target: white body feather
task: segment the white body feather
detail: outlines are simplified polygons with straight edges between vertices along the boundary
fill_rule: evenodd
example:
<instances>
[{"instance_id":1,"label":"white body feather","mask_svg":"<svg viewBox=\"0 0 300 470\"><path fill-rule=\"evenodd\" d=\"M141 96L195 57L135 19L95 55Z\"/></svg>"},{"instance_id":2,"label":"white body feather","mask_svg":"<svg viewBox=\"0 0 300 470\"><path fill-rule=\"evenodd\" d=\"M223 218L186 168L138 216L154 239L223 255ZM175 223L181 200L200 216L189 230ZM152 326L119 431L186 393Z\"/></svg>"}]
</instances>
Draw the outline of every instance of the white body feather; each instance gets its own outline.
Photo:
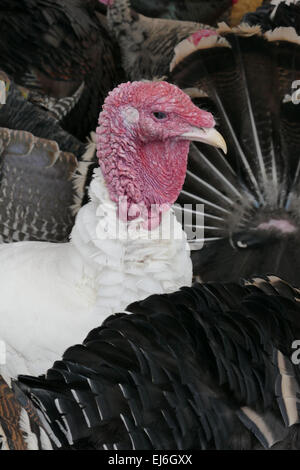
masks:
<instances>
[{"instance_id":1,"label":"white body feather","mask_svg":"<svg viewBox=\"0 0 300 470\"><path fill-rule=\"evenodd\" d=\"M69 244L57 244L38 242L22 242L0 246L0 339L7 344L7 363L3 371L12 376L22 373L34 375L44 373L54 360L58 360L67 347L82 342L91 329L100 326L104 319L111 314L125 309L129 303L145 298L154 293L172 292L185 285L190 285L192 281L192 265L186 237L172 211L165 212L162 216L161 226L150 232L142 228L141 222L137 219L126 224L117 218L117 205L110 200L100 168L95 171L90 190L90 202L79 211ZM112 239L112 235L117 222L121 234L119 239ZM175 231L170 239L168 232L171 223ZM165 240L160 236L166 231Z\"/></svg>"}]
</instances>

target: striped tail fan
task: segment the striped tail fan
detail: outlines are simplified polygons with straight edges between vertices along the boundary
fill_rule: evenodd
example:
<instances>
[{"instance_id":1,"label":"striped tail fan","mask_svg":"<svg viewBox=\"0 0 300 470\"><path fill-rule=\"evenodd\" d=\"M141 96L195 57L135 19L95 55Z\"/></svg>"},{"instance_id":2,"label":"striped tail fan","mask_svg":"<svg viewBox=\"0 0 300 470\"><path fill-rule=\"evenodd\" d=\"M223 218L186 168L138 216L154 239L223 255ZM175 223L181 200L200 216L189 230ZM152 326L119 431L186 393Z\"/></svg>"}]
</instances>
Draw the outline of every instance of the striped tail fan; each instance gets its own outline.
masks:
<instances>
[{"instance_id":1,"label":"striped tail fan","mask_svg":"<svg viewBox=\"0 0 300 470\"><path fill-rule=\"evenodd\" d=\"M270 273L283 275L290 282L299 285L300 277L299 226L300 111L297 88L300 77L300 38L292 27L277 29L263 33L259 25L253 26L242 24L232 29L223 23L219 27L216 35L204 38L197 43L192 37L181 42L176 48L170 68L169 80L184 89L198 89L198 104L214 113L219 129L224 136L228 146L228 155L223 155L220 151L201 144L192 144L186 181L175 210L182 217L193 250L194 274L204 281L219 280L237 281L242 277ZM193 204L193 207L182 208L184 204Z\"/></svg>"},{"instance_id":2,"label":"striped tail fan","mask_svg":"<svg viewBox=\"0 0 300 470\"><path fill-rule=\"evenodd\" d=\"M20 389L16 382L8 383L11 381L6 381L4 377L0 375L0 450L53 450L53 445L49 438L46 430L48 426L42 414L36 409L31 401Z\"/></svg>"}]
</instances>

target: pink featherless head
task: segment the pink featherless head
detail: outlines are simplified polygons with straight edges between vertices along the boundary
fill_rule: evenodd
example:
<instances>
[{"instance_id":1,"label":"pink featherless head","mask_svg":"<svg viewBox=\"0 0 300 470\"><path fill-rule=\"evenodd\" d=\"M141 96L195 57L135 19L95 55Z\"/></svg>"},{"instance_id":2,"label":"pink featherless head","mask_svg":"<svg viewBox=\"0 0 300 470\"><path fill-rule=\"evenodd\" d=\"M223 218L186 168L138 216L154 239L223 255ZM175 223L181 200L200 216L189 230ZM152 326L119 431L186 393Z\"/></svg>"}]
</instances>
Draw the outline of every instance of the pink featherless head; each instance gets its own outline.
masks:
<instances>
[{"instance_id":1,"label":"pink featherless head","mask_svg":"<svg viewBox=\"0 0 300 470\"><path fill-rule=\"evenodd\" d=\"M161 215L179 196L185 177L189 144L191 140L196 140L217 146L222 146L224 141L218 132L214 129L215 123L212 114L197 107L186 94L175 85L162 81L152 82L146 81L124 83L111 91L105 100L99 119L99 126L96 131L97 151L99 162L111 199L118 204L119 217L123 219L140 217L144 219L147 227L155 228L160 222ZM125 197L127 202L120 203L120 199ZM152 211L153 205L158 205L158 209Z\"/></svg>"}]
</instances>

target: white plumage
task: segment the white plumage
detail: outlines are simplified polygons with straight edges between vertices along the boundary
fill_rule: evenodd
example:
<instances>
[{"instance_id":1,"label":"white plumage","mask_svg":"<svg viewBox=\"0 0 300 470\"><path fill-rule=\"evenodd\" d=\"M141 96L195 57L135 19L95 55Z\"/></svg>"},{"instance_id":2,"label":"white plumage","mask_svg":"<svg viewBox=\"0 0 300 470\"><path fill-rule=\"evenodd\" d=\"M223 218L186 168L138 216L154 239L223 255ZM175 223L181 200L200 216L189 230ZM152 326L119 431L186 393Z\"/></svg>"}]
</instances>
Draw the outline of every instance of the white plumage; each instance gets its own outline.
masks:
<instances>
[{"instance_id":1,"label":"white plumage","mask_svg":"<svg viewBox=\"0 0 300 470\"><path fill-rule=\"evenodd\" d=\"M64 351L71 344L82 342L89 331L100 324L108 315L124 309L129 303L156 293L171 292L185 285L190 285L192 278L192 265L186 237L172 211L163 213L161 226L151 232L142 228L142 223L137 219L129 222L128 226L117 217L117 205L110 200L100 168L97 168L90 187L90 202L79 211L69 244L56 244L40 242L22 242L0 246L0 282L1 290L0 325L1 339L7 344L7 359L6 372L13 377L18 373L40 374L46 370ZM170 219L174 228L174 236L164 240L159 234L161 230L168 230ZM119 239L111 239L112 233L117 224L122 235Z\"/></svg>"}]
</instances>

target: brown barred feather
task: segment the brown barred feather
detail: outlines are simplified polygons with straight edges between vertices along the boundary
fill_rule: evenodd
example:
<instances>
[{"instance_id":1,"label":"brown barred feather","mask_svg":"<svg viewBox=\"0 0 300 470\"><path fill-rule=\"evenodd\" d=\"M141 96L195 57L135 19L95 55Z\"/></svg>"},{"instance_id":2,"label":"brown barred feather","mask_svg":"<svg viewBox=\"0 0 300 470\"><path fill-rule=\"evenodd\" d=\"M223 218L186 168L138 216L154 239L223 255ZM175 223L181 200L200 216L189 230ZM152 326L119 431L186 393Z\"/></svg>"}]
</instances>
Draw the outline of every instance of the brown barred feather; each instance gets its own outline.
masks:
<instances>
[{"instance_id":1,"label":"brown barred feather","mask_svg":"<svg viewBox=\"0 0 300 470\"><path fill-rule=\"evenodd\" d=\"M5 433L5 437L11 451L12 450L27 450L27 445L22 431L20 428L21 407L19 403L16 399L14 394L12 390L0 375L0 423Z\"/></svg>"}]
</instances>

